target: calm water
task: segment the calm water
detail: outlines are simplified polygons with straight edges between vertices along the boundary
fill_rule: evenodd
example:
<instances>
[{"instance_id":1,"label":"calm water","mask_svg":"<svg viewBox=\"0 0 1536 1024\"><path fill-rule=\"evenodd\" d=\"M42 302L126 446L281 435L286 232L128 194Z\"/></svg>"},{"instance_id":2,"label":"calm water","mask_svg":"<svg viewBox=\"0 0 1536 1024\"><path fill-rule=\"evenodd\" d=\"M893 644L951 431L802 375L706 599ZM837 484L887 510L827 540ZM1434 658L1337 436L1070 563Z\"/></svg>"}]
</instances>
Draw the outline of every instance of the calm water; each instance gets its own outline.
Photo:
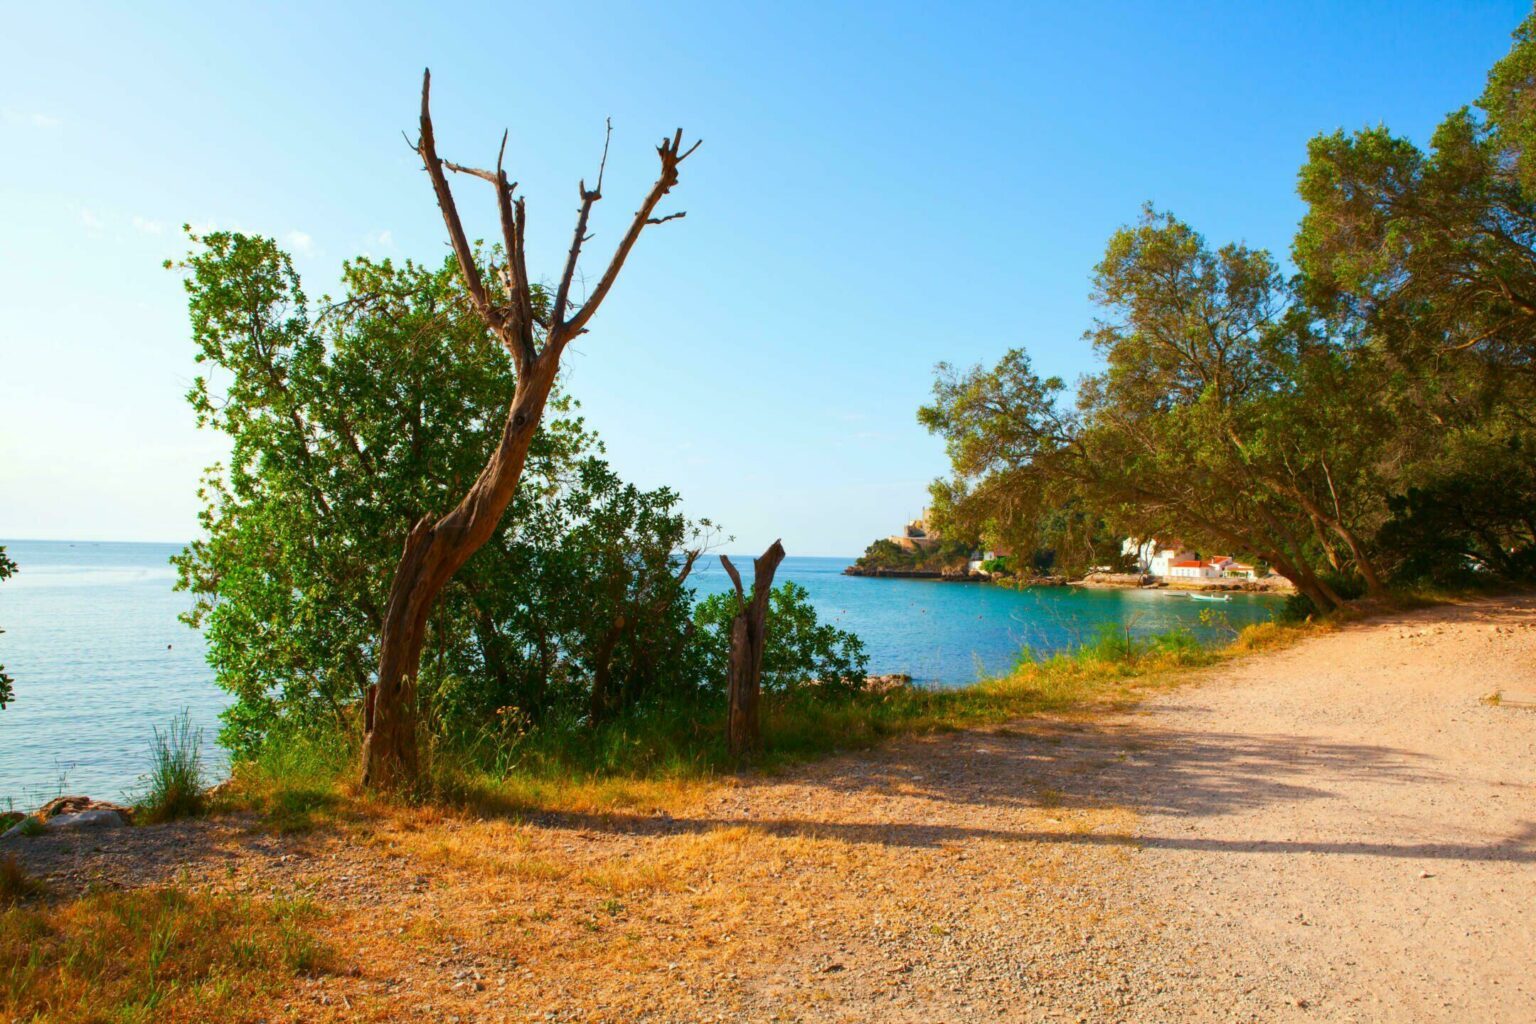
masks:
<instances>
[{"instance_id":1,"label":"calm water","mask_svg":"<svg viewBox=\"0 0 1536 1024\"><path fill-rule=\"evenodd\" d=\"M20 572L0 587L0 662L16 680L17 700L0 714L0 807L8 797L19 806L32 806L63 790L107 798L130 796L138 786L152 729L186 708L204 731L214 769L223 765L213 740L227 696L213 684L200 636L176 618L189 607L190 597L173 591L174 573L167 561L179 545L4 541ZM1270 617L1275 599L1239 596L1226 605L1206 604L1168 593L1067 588L1014 591L986 585L846 577L840 574L848 559L791 557L777 576L803 584L822 618L859 634L867 645L873 673L904 672L925 685L959 685L1010 667L1023 645L1047 652L1064 649L1089 636L1100 621L1128 622L1143 635L1185 625L1200 632L1199 611L1215 607L1238 626ZM713 558L693 578L701 594L727 590L731 584ZM750 557L732 559L750 580Z\"/></svg>"}]
</instances>

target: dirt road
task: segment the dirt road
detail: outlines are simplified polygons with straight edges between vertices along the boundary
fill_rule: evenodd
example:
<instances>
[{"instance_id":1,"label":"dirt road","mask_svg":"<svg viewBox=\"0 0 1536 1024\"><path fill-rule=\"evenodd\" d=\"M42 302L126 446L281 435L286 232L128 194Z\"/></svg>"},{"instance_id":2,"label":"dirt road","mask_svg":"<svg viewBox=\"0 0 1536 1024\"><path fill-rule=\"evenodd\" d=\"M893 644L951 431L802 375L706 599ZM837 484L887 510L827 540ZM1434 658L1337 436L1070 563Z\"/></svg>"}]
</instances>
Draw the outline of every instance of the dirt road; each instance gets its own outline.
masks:
<instances>
[{"instance_id":1,"label":"dirt road","mask_svg":"<svg viewBox=\"0 0 1536 1024\"><path fill-rule=\"evenodd\" d=\"M327 910L324 936L348 968L298 982L277 1006L252 1008L263 1020L656 1021L1355 1021L1536 1022L1536 711L1517 704L1536 700L1536 599L1439 608L1369 622L1199 674L1191 684L1153 695L1130 714L1044 720L893 744L781 776L716 788L690 807L646 813L520 820L406 814L294 836L273 836L232 818L120 833L118 837L29 839L22 857L60 889L89 883L133 886L169 880L254 893L299 890Z\"/></svg>"},{"instance_id":2,"label":"dirt road","mask_svg":"<svg viewBox=\"0 0 1536 1024\"><path fill-rule=\"evenodd\" d=\"M1207 973L1227 982L1256 1020L1536 1022L1536 603L1527 600L1436 609L1365 624L1227 669L1204 684L1146 703L1135 718L1150 750L1119 769L1138 812L1136 873L1166 891L1182 909L1171 934L1202 949Z\"/></svg>"}]
</instances>

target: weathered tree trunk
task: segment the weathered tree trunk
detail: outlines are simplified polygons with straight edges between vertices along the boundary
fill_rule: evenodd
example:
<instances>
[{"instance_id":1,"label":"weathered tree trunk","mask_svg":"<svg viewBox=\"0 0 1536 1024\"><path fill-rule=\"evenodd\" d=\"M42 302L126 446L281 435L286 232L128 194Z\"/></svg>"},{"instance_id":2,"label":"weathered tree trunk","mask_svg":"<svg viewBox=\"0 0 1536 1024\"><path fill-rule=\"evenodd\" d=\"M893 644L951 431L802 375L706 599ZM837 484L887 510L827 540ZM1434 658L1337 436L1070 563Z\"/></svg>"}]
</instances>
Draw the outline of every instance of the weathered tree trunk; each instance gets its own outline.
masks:
<instances>
[{"instance_id":1,"label":"weathered tree trunk","mask_svg":"<svg viewBox=\"0 0 1536 1024\"><path fill-rule=\"evenodd\" d=\"M744 759L761 748L761 736L759 714L761 669L767 634L766 619L773 577L786 553L777 539L754 564L754 582L750 601L744 593L741 577L727 556L721 555L721 562L733 581L738 598L738 610L732 621L728 671L728 704L727 737L729 754L734 758Z\"/></svg>"},{"instance_id":2,"label":"weathered tree trunk","mask_svg":"<svg viewBox=\"0 0 1536 1024\"><path fill-rule=\"evenodd\" d=\"M571 340L583 333L612 286L644 227L682 216L652 217L659 202L678 181L678 165L699 146L681 151L681 128L658 147L662 172L642 202L587 302L569 310L569 297L593 204L600 199L607 143L594 190L581 185L576 231L553 303L547 311L537 310L525 262L525 210L502 166L506 136L494 172L457 165L438 158L430 113L430 71L423 78L417 150L430 177L469 300L479 317L509 351L518 373L502 438L469 491L453 510L440 518L425 516L412 527L396 570L382 624L378 676L365 697L365 734L362 753L364 786L389 790L412 784L418 775L416 687L428 617L437 598L454 574L494 534L517 489L531 443L558 372L561 354ZM500 296L488 288L457 211L445 170L481 178L494 186L503 239L505 267L491 267L491 278L501 284Z\"/></svg>"},{"instance_id":3,"label":"weathered tree trunk","mask_svg":"<svg viewBox=\"0 0 1536 1024\"><path fill-rule=\"evenodd\" d=\"M395 575L386 609L380 644L379 672L368 702L363 751L363 785L391 790L411 782L417 775L415 687L428 618L436 599L456 571L493 535L517 488L526 456L554 378L537 372L520 379L501 443L466 496L453 511L435 522L426 516L412 528Z\"/></svg>"}]
</instances>

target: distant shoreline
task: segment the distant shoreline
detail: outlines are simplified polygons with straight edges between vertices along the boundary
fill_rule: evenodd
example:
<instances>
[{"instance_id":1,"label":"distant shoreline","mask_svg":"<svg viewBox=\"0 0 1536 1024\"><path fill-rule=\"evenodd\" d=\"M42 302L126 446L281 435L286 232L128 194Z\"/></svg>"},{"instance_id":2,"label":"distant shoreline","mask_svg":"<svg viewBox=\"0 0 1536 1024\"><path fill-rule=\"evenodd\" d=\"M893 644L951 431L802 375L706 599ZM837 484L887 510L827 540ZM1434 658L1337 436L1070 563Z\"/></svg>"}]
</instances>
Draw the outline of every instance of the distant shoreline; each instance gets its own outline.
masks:
<instances>
[{"instance_id":1,"label":"distant shoreline","mask_svg":"<svg viewBox=\"0 0 1536 1024\"><path fill-rule=\"evenodd\" d=\"M1198 592L1205 591L1283 596L1295 593L1295 587L1281 577L1269 577L1263 580L1216 578L1163 578L1127 574L1093 573L1073 581L1060 576L1020 577L954 570L904 569L879 567L865 568L852 564L843 569L843 575L855 577L913 579L960 583L994 583L1015 588L1068 586L1090 589L1136 589Z\"/></svg>"}]
</instances>

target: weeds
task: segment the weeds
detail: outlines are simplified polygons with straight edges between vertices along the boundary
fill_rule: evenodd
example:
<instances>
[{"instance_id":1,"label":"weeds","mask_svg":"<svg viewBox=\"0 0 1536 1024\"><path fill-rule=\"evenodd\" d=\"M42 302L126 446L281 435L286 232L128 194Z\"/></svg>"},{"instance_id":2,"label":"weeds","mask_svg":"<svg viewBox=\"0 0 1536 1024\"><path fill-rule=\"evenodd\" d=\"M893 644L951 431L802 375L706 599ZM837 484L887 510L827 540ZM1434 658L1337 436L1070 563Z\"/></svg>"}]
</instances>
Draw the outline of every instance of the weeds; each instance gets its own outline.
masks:
<instances>
[{"instance_id":1,"label":"weeds","mask_svg":"<svg viewBox=\"0 0 1536 1024\"><path fill-rule=\"evenodd\" d=\"M140 813L143 821L150 823L163 822L201 814L205 804L202 753L202 729L192 727L189 714L185 711L173 717L165 733L154 727L150 750L150 769L147 777L146 792L140 803Z\"/></svg>"}]
</instances>

